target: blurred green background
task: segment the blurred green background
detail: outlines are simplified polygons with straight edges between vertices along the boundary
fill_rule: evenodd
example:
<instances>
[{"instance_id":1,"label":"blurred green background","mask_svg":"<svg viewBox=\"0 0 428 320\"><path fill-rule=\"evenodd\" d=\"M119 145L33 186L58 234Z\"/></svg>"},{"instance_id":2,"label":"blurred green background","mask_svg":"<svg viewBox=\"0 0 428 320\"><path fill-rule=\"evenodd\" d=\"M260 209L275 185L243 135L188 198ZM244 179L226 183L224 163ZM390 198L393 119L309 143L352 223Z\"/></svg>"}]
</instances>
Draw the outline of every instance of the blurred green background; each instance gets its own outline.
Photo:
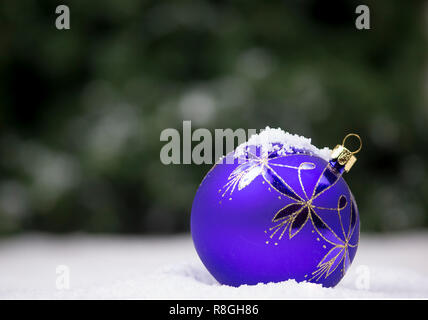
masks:
<instances>
[{"instance_id":1,"label":"blurred green background","mask_svg":"<svg viewBox=\"0 0 428 320\"><path fill-rule=\"evenodd\" d=\"M428 227L428 200L427 160L428 153L427 58L428 7L426 1L324 1L306 0L272 1L237 0L233 1L146 1L128 0L83 1L38 1L25 0L0 2L0 235L27 231L121 233L168 233L188 231L191 204L197 187L210 165L163 165L158 158L163 143L158 138L164 128L181 128L183 120L192 120L192 128L249 128L280 127L287 131L310 137L315 145L333 147L349 132L358 132L365 143L357 163L346 178L358 202L362 221L362 231L390 231ZM371 30L358 31L355 27L355 7L360 4L367 4L371 11ZM61 4L69 5L71 15L71 29L60 31L55 28L55 7Z\"/></svg>"}]
</instances>

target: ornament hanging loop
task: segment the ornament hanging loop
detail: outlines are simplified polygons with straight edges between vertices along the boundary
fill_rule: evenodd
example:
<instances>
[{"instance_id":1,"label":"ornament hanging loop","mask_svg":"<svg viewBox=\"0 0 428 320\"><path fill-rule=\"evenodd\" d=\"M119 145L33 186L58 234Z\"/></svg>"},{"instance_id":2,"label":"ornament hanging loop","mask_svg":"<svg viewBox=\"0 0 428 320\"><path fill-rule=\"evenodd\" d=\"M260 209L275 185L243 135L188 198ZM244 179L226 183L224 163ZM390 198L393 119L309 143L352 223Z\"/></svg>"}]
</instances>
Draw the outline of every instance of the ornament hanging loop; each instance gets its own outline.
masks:
<instances>
[{"instance_id":1,"label":"ornament hanging loop","mask_svg":"<svg viewBox=\"0 0 428 320\"><path fill-rule=\"evenodd\" d=\"M355 137L357 138L359 142L359 146L357 150L353 151L349 151L353 154L355 154L361 151L362 147L362 141L359 135L354 133L350 133L345 136L342 142L342 146L344 147L346 140L347 140L351 137Z\"/></svg>"},{"instance_id":2,"label":"ornament hanging loop","mask_svg":"<svg viewBox=\"0 0 428 320\"><path fill-rule=\"evenodd\" d=\"M346 172L350 172L349 171L355 163L357 159L354 155L359 152L362 148L362 141L359 135L352 133L345 135L341 145L336 145L331 154L332 160L337 161L338 164L343 167ZM356 137L359 141L359 146L357 150L353 151L351 151L344 146L346 141L351 137Z\"/></svg>"}]
</instances>

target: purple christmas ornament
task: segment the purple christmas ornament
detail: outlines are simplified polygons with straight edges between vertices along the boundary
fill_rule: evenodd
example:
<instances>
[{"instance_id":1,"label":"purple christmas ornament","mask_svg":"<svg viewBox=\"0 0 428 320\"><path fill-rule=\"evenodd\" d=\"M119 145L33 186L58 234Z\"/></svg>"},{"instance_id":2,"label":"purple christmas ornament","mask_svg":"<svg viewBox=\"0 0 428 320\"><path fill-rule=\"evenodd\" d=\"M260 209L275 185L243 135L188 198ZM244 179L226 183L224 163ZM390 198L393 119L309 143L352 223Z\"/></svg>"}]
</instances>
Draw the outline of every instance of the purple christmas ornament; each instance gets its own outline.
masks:
<instances>
[{"instance_id":1,"label":"purple christmas ornament","mask_svg":"<svg viewBox=\"0 0 428 320\"><path fill-rule=\"evenodd\" d=\"M207 174L199 187L192 206L191 231L197 253L208 270L220 283L233 286L284 281L290 279L319 283L327 287L333 287L341 280L353 260L357 250L359 238L359 215L354 197L342 176L343 172L349 171L356 159L353 154L359 151L351 152L342 145L336 146L329 161L326 155L327 150L318 150L310 144L310 140L268 128L217 163Z\"/></svg>"}]
</instances>

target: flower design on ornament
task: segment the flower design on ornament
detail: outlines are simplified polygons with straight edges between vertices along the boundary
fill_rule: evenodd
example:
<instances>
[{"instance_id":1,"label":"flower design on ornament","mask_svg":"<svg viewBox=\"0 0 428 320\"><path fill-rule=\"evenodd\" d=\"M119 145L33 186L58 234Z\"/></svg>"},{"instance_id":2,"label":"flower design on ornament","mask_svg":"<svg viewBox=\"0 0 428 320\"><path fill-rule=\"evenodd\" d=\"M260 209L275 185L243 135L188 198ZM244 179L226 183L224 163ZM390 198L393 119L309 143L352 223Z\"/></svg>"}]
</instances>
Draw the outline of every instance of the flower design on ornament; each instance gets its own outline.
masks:
<instances>
[{"instance_id":1,"label":"flower design on ornament","mask_svg":"<svg viewBox=\"0 0 428 320\"><path fill-rule=\"evenodd\" d=\"M271 240L278 232L280 241L288 229L289 240L297 235L306 224L310 220L317 233L326 241L330 237L335 235L334 231L325 223L316 210L320 209L329 210L337 210L337 208L326 208L315 205L314 202L318 197L333 186L340 179L340 173L335 171L327 164L320 176L313 190L311 197L308 196L301 176L301 170L306 168L309 163L305 162L298 167L298 175L299 181L304 197L301 197L288 186L284 187L282 178L278 181L268 181L278 192L294 201L280 209L271 221L277 224L269 229ZM346 205L346 198L342 195L339 199L339 204L341 211ZM311 163L314 169L315 165ZM290 194L290 188L293 194Z\"/></svg>"},{"instance_id":2,"label":"flower design on ornament","mask_svg":"<svg viewBox=\"0 0 428 320\"><path fill-rule=\"evenodd\" d=\"M317 266L318 269L312 273L312 278L308 279L317 281L324 275L326 279L333 272L342 264L342 268L341 271L343 276L351 264L349 253L349 247L355 248L358 244L358 238L354 245L350 241L354 233L356 225L356 210L354 207L354 201L351 200L350 209L350 219L348 229L346 232L342 221L341 212L339 212L345 208L340 207L346 202L346 197L341 196L338 202L337 212L342 230L342 236L338 236L333 233L334 237L330 237L329 239L324 239L328 242L333 245L332 249L324 256Z\"/></svg>"},{"instance_id":3,"label":"flower design on ornament","mask_svg":"<svg viewBox=\"0 0 428 320\"><path fill-rule=\"evenodd\" d=\"M239 191L243 189L247 186L257 177L261 175L273 188L282 190L285 195L294 199L298 199L300 198L293 190L275 171L272 167L274 166L300 170L310 170L315 168L315 164L307 162L303 163L298 166L292 166L274 163L270 161L291 155L278 155L276 151L268 153L264 156L257 156L253 153L249 151L246 151L246 158L239 157L239 159L245 161L235 169L228 177L228 181L219 191L220 193L223 189L222 198L229 192L231 196L237 187Z\"/></svg>"}]
</instances>

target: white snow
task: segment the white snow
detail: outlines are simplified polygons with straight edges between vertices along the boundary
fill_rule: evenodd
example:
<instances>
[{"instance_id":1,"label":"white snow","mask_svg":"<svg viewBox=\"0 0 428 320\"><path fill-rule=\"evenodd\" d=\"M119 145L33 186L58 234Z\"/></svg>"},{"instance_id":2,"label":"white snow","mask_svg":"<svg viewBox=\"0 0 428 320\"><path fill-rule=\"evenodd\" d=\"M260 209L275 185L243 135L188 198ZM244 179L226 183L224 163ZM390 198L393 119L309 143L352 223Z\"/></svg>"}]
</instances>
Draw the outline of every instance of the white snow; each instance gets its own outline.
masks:
<instances>
[{"instance_id":1,"label":"white snow","mask_svg":"<svg viewBox=\"0 0 428 320\"><path fill-rule=\"evenodd\" d=\"M259 133L251 136L248 141L238 146L235 151L235 157L239 157L246 154L245 153L248 147L260 147L262 155L274 151L278 151L279 156L288 152L292 152L293 148L311 154L316 155L327 161L330 160L332 151L327 147L320 149L311 144L311 139L306 137L288 133L279 128L278 129L267 127Z\"/></svg>"},{"instance_id":2,"label":"white snow","mask_svg":"<svg viewBox=\"0 0 428 320\"><path fill-rule=\"evenodd\" d=\"M428 247L428 232L422 232L383 236L362 234L360 246L355 261L340 284L335 288L323 288L319 285L291 281L234 288L218 284L206 270L198 258L189 235L169 237L135 237L89 236L81 234L64 237L40 235L29 235L12 238L0 242L0 299L74 299L115 298L136 299L284 299L330 298L347 299L361 298L365 299L382 298L428 298L428 260L426 248ZM60 265L65 265L69 270L70 288L61 290L56 287L56 283L63 284L64 276L63 269L56 269ZM361 283L369 284L368 289L361 287Z\"/></svg>"}]
</instances>

